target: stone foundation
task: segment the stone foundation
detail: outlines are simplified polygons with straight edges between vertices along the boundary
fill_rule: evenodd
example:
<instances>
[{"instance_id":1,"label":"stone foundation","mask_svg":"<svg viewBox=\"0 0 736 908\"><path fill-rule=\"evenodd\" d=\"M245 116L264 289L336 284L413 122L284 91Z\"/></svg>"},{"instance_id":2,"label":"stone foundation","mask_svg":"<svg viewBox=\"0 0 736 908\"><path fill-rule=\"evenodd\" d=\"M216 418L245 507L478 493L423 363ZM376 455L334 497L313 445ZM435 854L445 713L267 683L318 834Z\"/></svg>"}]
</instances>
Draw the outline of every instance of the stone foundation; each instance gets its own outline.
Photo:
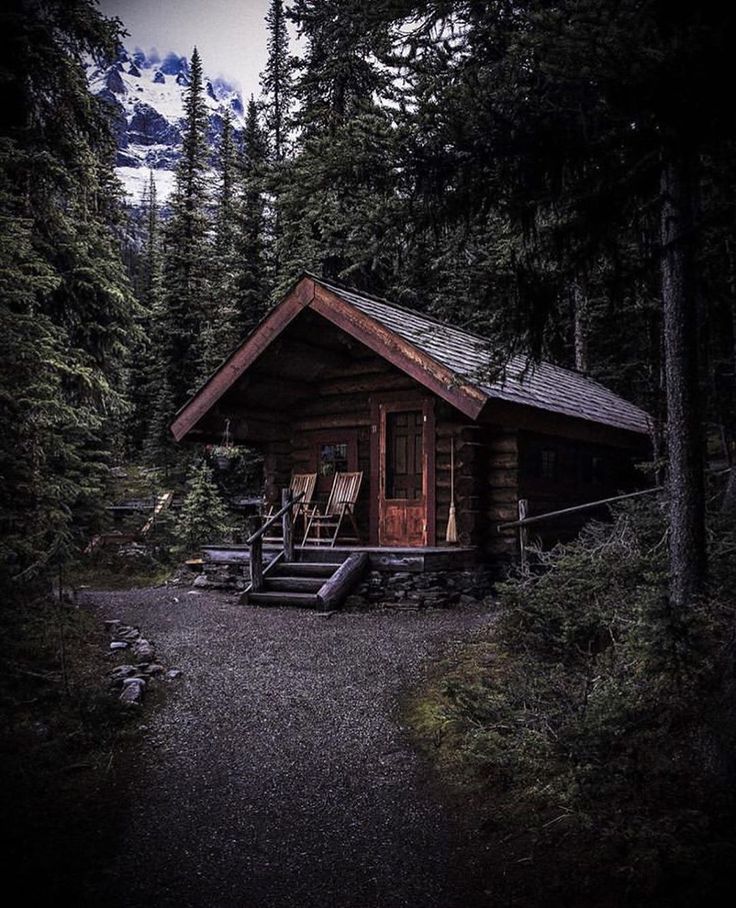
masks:
<instances>
[{"instance_id":1,"label":"stone foundation","mask_svg":"<svg viewBox=\"0 0 736 908\"><path fill-rule=\"evenodd\" d=\"M478 568L474 570L427 572L389 572L370 570L346 601L343 607L353 609L383 608L414 609L430 607L439 608L460 605L476 604L490 595L494 572L488 569ZM240 564L205 563L202 572L194 581L194 586L199 588L238 591L244 590L249 582L247 566Z\"/></svg>"},{"instance_id":2,"label":"stone foundation","mask_svg":"<svg viewBox=\"0 0 736 908\"><path fill-rule=\"evenodd\" d=\"M371 570L363 581L345 601L345 608L383 608L416 609L429 607L440 608L456 605L471 605L483 600L491 594L492 573L488 570L480 568L470 571L450 571L417 573L411 572L398 572L390 573Z\"/></svg>"}]
</instances>

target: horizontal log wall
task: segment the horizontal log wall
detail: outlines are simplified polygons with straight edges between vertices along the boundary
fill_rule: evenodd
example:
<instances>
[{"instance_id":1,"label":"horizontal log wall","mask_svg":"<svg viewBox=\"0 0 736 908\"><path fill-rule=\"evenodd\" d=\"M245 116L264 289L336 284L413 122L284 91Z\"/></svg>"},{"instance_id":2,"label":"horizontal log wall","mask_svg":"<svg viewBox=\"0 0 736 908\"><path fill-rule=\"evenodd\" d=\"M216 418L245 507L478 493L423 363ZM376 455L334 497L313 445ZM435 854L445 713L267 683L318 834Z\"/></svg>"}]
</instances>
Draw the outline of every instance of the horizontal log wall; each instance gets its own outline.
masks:
<instances>
[{"instance_id":1,"label":"horizontal log wall","mask_svg":"<svg viewBox=\"0 0 736 908\"><path fill-rule=\"evenodd\" d=\"M334 442L339 443L346 438L340 433L357 432L357 469L363 471L363 480L355 517L365 544L369 541L370 498L379 491L371 488L371 465L370 460L371 422L370 395L405 390L415 392L418 388L416 383L376 356L362 359L347 369L341 368L333 374L328 374L318 382L316 392L310 400L301 404L293 419L290 452L294 472L307 472L317 469L316 453L320 438L324 441L324 432L334 432Z\"/></svg>"},{"instance_id":2,"label":"horizontal log wall","mask_svg":"<svg viewBox=\"0 0 736 908\"><path fill-rule=\"evenodd\" d=\"M520 496L528 500L528 516L534 516L614 496L618 493L632 491L645 486L641 475L633 469L633 462L642 458L641 453L634 448L624 449L610 445L582 440L572 440L566 437L523 431L519 434L520 478ZM529 527L529 538L545 547L573 538L587 522L595 518L605 518L609 512L605 506L599 509L582 511L538 523ZM585 456L600 458L605 464L605 475L599 478L587 477L587 481L581 476L579 459ZM539 465L532 456L542 450L554 451L555 459L555 478L546 478L539 473Z\"/></svg>"},{"instance_id":3,"label":"horizontal log wall","mask_svg":"<svg viewBox=\"0 0 736 908\"><path fill-rule=\"evenodd\" d=\"M495 560L508 560L518 557L518 534L515 530L497 531L498 524L518 518L519 483L519 466L518 433L515 429L498 426L484 426L482 431L484 464L483 473L483 510L485 521L484 550L488 556Z\"/></svg>"},{"instance_id":4,"label":"horizontal log wall","mask_svg":"<svg viewBox=\"0 0 736 908\"><path fill-rule=\"evenodd\" d=\"M457 541L462 546L482 546L484 530L481 478L482 462L482 449L481 428L444 402L437 401L436 408L435 490L436 508L436 545L446 544L452 490L451 471L451 453L454 442L454 482Z\"/></svg>"}]
</instances>

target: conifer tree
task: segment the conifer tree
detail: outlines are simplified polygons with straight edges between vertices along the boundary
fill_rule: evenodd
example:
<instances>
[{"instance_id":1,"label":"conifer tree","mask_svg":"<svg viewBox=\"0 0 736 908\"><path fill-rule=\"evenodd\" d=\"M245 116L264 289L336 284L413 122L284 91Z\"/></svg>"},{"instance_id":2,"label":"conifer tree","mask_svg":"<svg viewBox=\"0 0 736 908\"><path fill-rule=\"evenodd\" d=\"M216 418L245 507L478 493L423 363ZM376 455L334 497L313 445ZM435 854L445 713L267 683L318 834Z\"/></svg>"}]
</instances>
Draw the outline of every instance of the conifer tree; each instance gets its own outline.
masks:
<instances>
[{"instance_id":1,"label":"conifer tree","mask_svg":"<svg viewBox=\"0 0 736 908\"><path fill-rule=\"evenodd\" d=\"M228 528L228 514L213 475L212 468L203 460L193 466L188 479L188 491L178 521L178 534L188 548L193 549L205 543L221 541Z\"/></svg>"},{"instance_id":2,"label":"conifer tree","mask_svg":"<svg viewBox=\"0 0 736 908\"><path fill-rule=\"evenodd\" d=\"M210 295L201 336L202 358L200 380L204 381L216 368L235 345L239 336L238 313L235 298L236 293L235 280L239 265L236 212L237 202L237 159L230 113L225 112L218 155L218 183L215 219L214 252L210 275Z\"/></svg>"},{"instance_id":3,"label":"conifer tree","mask_svg":"<svg viewBox=\"0 0 736 908\"><path fill-rule=\"evenodd\" d=\"M275 161L280 162L284 159L289 145L290 123L290 115L293 102L293 67L289 52L289 39L286 22L283 0L271 0L266 20L268 32L268 56L265 70L261 77L266 130L269 137Z\"/></svg>"},{"instance_id":4,"label":"conifer tree","mask_svg":"<svg viewBox=\"0 0 736 908\"><path fill-rule=\"evenodd\" d=\"M277 237L278 291L283 292L305 267L333 280L337 278L375 292L383 292L390 283L401 242L401 221L397 151L400 135L393 112L380 103L388 87L373 54L373 22L364 4L297 0L291 11L307 49L299 66L295 92L301 103L296 120L299 127L300 148L282 171L275 205L281 228Z\"/></svg>"},{"instance_id":5,"label":"conifer tree","mask_svg":"<svg viewBox=\"0 0 736 908\"><path fill-rule=\"evenodd\" d=\"M155 333L162 322L162 274L160 220L157 192L153 171L151 171L141 197L140 216L144 232L136 270L136 293L142 310L139 319L142 329L131 352L130 363L127 372L127 396L130 403L130 411L126 436L128 452L131 456L139 453L148 434L153 405L158 393L157 383L159 378L158 360L160 340Z\"/></svg>"},{"instance_id":6,"label":"conifer tree","mask_svg":"<svg viewBox=\"0 0 736 908\"><path fill-rule=\"evenodd\" d=\"M248 103L240 169L240 185L235 207L237 237L236 244L236 261L233 270L233 285L232 294L237 310L237 332L241 338L252 330L265 313L269 302L272 264L268 259L266 250L267 244L274 241L273 233L268 233L266 189L268 146L265 134L260 122L257 104L252 96Z\"/></svg>"},{"instance_id":7,"label":"conifer tree","mask_svg":"<svg viewBox=\"0 0 736 908\"><path fill-rule=\"evenodd\" d=\"M89 57L111 59L119 38L119 23L104 18L89 0L32 4L11 0L0 10L0 35L5 45L0 61L3 121L0 139L0 255L2 321L0 367L0 402L4 429L0 445L0 461L3 470L0 569L4 580L12 573L16 590L22 580L41 573L89 535L101 498L117 429L126 419L123 378L136 308L123 268L119 240L119 191L112 172L113 142L104 105L88 93L83 62Z\"/></svg>"},{"instance_id":8,"label":"conifer tree","mask_svg":"<svg viewBox=\"0 0 736 908\"><path fill-rule=\"evenodd\" d=\"M163 290L161 354L166 370L166 382L161 382L160 387L166 386L177 405L182 404L193 390L200 371L201 354L198 338L208 299L211 255L210 228L208 217L208 176L209 166L206 133L208 119L204 96L201 58L195 46L190 65L190 79L185 98L185 122L181 158L177 169L175 190L171 202L171 215L164 231ZM156 407L164 405L163 397L159 396Z\"/></svg>"}]
</instances>

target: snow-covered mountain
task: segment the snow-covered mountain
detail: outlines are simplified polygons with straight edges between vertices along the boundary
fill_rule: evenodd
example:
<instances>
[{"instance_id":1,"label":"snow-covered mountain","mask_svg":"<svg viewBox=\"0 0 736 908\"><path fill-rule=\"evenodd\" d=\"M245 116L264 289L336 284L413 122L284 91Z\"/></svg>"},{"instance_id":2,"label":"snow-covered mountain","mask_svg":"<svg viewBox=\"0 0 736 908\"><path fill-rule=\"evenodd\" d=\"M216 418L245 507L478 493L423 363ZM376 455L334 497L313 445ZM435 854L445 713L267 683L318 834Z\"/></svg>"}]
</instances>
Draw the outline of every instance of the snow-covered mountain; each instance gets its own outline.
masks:
<instances>
[{"instance_id":1,"label":"snow-covered mountain","mask_svg":"<svg viewBox=\"0 0 736 908\"><path fill-rule=\"evenodd\" d=\"M88 76L92 92L108 101L113 107L115 132L118 146L116 171L133 203L139 202L151 169L154 173L159 201L164 202L172 193L174 182L174 170L180 153L185 90L189 84L189 60L172 52L162 58L156 50L146 53L137 47L132 53L122 47L114 63L105 68L89 67ZM221 130L224 112L230 109L236 133L243 128L244 112L242 100L237 90L221 78L211 79L205 77L205 100L209 113L209 137L213 146Z\"/></svg>"}]
</instances>

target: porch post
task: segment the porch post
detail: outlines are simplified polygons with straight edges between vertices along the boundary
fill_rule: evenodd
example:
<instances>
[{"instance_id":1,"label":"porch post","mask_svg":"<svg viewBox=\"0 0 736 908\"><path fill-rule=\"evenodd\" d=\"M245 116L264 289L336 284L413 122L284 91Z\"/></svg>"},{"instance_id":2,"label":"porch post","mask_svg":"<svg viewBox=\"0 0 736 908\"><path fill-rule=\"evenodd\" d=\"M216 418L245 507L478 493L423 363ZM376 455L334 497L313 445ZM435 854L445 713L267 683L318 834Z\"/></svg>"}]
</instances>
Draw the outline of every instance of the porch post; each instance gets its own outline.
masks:
<instances>
[{"instance_id":1,"label":"porch post","mask_svg":"<svg viewBox=\"0 0 736 908\"><path fill-rule=\"evenodd\" d=\"M249 544L249 565L251 588L251 592L260 592L263 587L262 539L262 536L258 535L256 539ZM258 533L262 525L262 519L260 515L252 515L248 520L248 532L249 538Z\"/></svg>"},{"instance_id":2,"label":"porch post","mask_svg":"<svg viewBox=\"0 0 736 908\"><path fill-rule=\"evenodd\" d=\"M294 561L294 518L293 507L289 507L282 516L283 542L284 559L288 562ZM282 508L293 501L293 491L289 488L283 488L281 496Z\"/></svg>"}]
</instances>

